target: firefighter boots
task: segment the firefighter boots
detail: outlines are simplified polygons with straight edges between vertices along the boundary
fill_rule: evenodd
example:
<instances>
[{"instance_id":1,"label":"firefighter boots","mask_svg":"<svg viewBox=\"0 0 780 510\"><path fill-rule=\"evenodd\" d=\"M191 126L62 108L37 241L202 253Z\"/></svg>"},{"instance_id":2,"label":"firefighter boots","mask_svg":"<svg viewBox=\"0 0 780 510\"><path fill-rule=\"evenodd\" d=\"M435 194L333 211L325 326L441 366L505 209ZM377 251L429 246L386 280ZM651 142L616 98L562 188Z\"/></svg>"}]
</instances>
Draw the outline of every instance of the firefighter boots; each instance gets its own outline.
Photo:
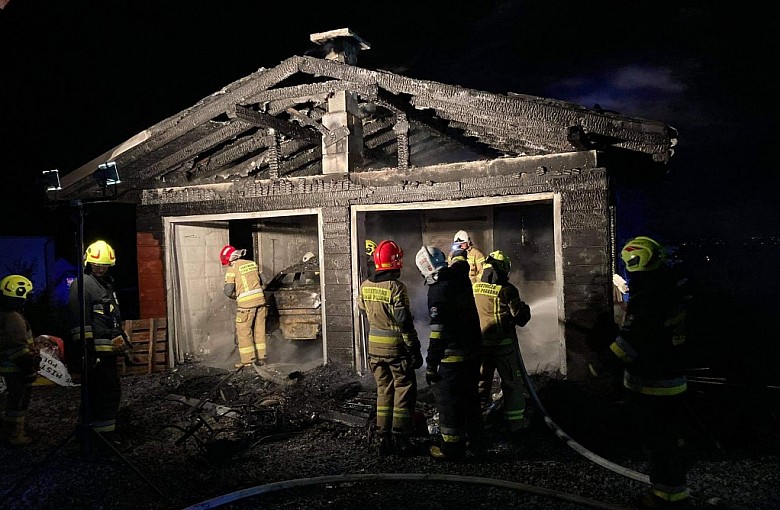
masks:
<instances>
[{"instance_id":1,"label":"firefighter boots","mask_svg":"<svg viewBox=\"0 0 780 510\"><path fill-rule=\"evenodd\" d=\"M415 454L416 448L407 436L400 434L395 434L393 435L395 451L399 456L411 456Z\"/></svg>"},{"instance_id":2,"label":"firefighter boots","mask_svg":"<svg viewBox=\"0 0 780 510\"><path fill-rule=\"evenodd\" d=\"M380 439L378 448L378 452L380 456L388 456L393 454L393 445L391 437L389 434L383 434Z\"/></svg>"},{"instance_id":3,"label":"firefighter boots","mask_svg":"<svg viewBox=\"0 0 780 510\"><path fill-rule=\"evenodd\" d=\"M25 421L23 417L21 420L9 423L8 424L8 435L9 443L14 446L25 446L31 444L33 441L31 437L27 435L25 428Z\"/></svg>"},{"instance_id":4,"label":"firefighter boots","mask_svg":"<svg viewBox=\"0 0 780 510\"><path fill-rule=\"evenodd\" d=\"M465 450L462 448L444 448L434 445L429 447L429 453L434 459L442 461L459 461L465 459Z\"/></svg>"}]
</instances>

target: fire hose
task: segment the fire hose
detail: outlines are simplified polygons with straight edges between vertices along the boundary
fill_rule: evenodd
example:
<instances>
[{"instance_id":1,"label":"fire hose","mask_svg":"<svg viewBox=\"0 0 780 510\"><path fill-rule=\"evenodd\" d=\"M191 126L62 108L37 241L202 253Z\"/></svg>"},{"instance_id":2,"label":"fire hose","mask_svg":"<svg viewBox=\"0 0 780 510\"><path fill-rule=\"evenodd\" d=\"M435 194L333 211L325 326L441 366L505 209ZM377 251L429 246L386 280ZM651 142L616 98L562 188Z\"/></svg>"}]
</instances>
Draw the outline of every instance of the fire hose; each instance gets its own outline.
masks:
<instances>
[{"instance_id":1,"label":"fire hose","mask_svg":"<svg viewBox=\"0 0 780 510\"><path fill-rule=\"evenodd\" d=\"M651 484L649 475L644 474L610 461L589 450L569 436L561 427L552 420L539 398L534 385L526 369L521 353L519 353L520 365L522 376L529 394L548 427L572 449L589 460L609 470L621 475L646 484ZM691 494L691 498L704 502L709 505L722 508L735 508L734 506L718 498L713 498L705 499Z\"/></svg>"},{"instance_id":2,"label":"fire hose","mask_svg":"<svg viewBox=\"0 0 780 510\"><path fill-rule=\"evenodd\" d=\"M329 483L343 483L367 481L419 481L468 483L508 489L576 503L590 507L608 510L627 510L623 507L585 498L577 495L531 485L495 479L470 476L435 474L392 473L378 473L376 474L348 474L323 476L282 481L249 488L222 495L185 508L184 510L202 510L211 509L246 498L276 492L283 490Z\"/></svg>"}]
</instances>

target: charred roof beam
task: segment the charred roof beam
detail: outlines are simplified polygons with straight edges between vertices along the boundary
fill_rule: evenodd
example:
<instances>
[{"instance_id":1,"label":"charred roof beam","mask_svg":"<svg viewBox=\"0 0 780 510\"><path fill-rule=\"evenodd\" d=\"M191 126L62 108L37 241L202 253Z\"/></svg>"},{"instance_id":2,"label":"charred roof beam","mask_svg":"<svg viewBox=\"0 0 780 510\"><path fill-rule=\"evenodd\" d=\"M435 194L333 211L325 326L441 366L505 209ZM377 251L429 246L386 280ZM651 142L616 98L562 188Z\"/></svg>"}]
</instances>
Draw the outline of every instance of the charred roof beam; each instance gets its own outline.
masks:
<instances>
[{"instance_id":1,"label":"charred roof beam","mask_svg":"<svg viewBox=\"0 0 780 510\"><path fill-rule=\"evenodd\" d=\"M241 120L266 129L272 129L277 133L290 138L302 138L313 144L320 143L320 136L316 133L309 129L304 128L295 123L279 119L269 114L253 110L245 106L240 105L236 105L235 110L236 117Z\"/></svg>"}]
</instances>

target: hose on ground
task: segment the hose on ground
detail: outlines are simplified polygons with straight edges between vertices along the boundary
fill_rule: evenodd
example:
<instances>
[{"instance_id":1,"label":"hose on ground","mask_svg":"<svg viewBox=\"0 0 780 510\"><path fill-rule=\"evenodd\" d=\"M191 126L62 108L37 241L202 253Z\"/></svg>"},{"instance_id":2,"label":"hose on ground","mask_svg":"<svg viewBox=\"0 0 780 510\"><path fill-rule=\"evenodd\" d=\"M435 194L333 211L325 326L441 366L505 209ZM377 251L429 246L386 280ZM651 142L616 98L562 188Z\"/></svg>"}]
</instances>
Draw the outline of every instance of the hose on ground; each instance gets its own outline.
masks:
<instances>
[{"instance_id":1,"label":"hose on ground","mask_svg":"<svg viewBox=\"0 0 780 510\"><path fill-rule=\"evenodd\" d=\"M550 429L570 447L578 453L593 462L616 473L646 484L651 484L649 475L644 474L610 461L589 450L577 442L566 433L563 429L552 420L539 398L534 385L526 369L521 352L520 355L520 366L523 378L527 389L536 407L543 417L545 422ZM724 501L719 498L711 498L707 499L691 494L691 498L704 502L709 505L720 508L740 508L728 502Z\"/></svg>"},{"instance_id":2,"label":"hose on ground","mask_svg":"<svg viewBox=\"0 0 780 510\"><path fill-rule=\"evenodd\" d=\"M578 453L595 463L603 467L621 475L641 482L646 484L650 484L650 480L648 475L635 471L610 461L589 450L577 442L572 438L558 425L552 420L539 398L534 385L528 374L521 353L520 355L520 366L527 389L536 407L543 417L545 422L550 429L570 447Z\"/></svg>"},{"instance_id":3,"label":"hose on ground","mask_svg":"<svg viewBox=\"0 0 780 510\"><path fill-rule=\"evenodd\" d=\"M184 510L204 510L211 509L246 498L270 493L288 489L328 483L342 483L368 481L423 481L468 483L502 488L535 494L550 498L567 501L594 508L609 510L627 510L624 507L586 498L581 496L536 486L502 480L469 476L437 474L379 473L375 474L350 474L323 476L282 481L249 488L222 495L185 508Z\"/></svg>"}]
</instances>

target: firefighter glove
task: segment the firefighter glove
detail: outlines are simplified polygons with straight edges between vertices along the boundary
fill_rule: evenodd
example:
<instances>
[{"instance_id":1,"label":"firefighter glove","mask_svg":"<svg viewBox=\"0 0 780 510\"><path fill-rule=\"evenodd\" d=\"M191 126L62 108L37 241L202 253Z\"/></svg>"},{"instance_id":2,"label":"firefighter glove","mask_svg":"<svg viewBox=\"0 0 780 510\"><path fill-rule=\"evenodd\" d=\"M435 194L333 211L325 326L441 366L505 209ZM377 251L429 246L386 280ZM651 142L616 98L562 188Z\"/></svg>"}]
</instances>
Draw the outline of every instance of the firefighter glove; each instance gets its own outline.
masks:
<instances>
[{"instance_id":1,"label":"firefighter glove","mask_svg":"<svg viewBox=\"0 0 780 510\"><path fill-rule=\"evenodd\" d=\"M413 351L410 358L411 360L411 368L415 370L421 368L423 363L423 358L419 348Z\"/></svg>"},{"instance_id":2,"label":"firefighter glove","mask_svg":"<svg viewBox=\"0 0 780 510\"><path fill-rule=\"evenodd\" d=\"M437 371L437 370L431 367L427 367L425 374L425 379L427 384L430 385L435 384L441 381L442 379L441 375Z\"/></svg>"}]
</instances>

